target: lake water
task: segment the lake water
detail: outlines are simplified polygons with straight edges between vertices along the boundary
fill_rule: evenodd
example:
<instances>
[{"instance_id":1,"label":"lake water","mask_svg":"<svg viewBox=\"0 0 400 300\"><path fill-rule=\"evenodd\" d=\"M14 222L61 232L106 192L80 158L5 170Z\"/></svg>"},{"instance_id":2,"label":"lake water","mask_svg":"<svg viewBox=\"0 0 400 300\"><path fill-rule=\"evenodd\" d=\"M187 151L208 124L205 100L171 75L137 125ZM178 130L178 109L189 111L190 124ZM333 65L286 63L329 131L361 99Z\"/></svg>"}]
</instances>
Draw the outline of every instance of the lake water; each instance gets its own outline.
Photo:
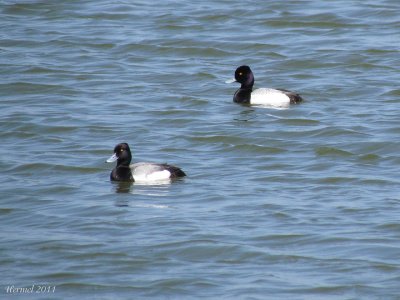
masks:
<instances>
[{"instance_id":1,"label":"lake water","mask_svg":"<svg viewBox=\"0 0 400 300\"><path fill-rule=\"evenodd\" d=\"M150 1L7 1L0 1L0 117L0 155L1 299L388 299L400 299L400 123L399 119L400 89L400 4L399 0L363 1L356 0L314 1L163 1L157 4ZM189 175L182 180L162 185L119 184L108 181L113 165L104 163L118 142L129 142L135 161L167 162L181 167ZM283 88L299 92L307 100L288 109L243 106L232 103L232 98L238 84L225 84L240 64L250 65L254 71L257 87Z\"/></svg>"}]
</instances>

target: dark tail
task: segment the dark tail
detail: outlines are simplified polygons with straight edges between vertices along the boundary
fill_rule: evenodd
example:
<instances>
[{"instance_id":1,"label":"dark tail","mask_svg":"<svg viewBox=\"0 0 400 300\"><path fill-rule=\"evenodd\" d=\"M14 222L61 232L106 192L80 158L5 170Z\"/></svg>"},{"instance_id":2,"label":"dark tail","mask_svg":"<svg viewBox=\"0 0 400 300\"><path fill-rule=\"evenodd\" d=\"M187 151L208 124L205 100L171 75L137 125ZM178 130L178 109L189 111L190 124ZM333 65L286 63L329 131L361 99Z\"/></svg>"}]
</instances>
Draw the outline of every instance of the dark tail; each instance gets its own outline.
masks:
<instances>
[{"instance_id":1,"label":"dark tail","mask_svg":"<svg viewBox=\"0 0 400 300\"><path fill-rule=\"evenodd\" d=\"M186 176L185 172L183 171L179 168L171 165L166 164L164 165L169 172L170 170L171 176L171 178L175 178L184 177Z\"/></svg>"},{"instance_id":2,"label":"dark tail","mask_svg":"<svg viewBox=\"0 0 400 300\"><path fill-rule=\"evenodd\" d=\"M298 94L293 93L292 95L288 95L290 99L290 103L293 104L297 104L304 101L302 97Z\"/></svg>"},{"instance_id":3,"label":"dark tail","mask_svg":"<svg viewBox=\"0 0 400 300\"><path fill-rule=\"evenodd\" d=\"M290 100L290 104L297 104L304 101L304 99L298 94L294 92L283 89L277 89L283 92L288 96Z\"/></svg>"}]
</instances>

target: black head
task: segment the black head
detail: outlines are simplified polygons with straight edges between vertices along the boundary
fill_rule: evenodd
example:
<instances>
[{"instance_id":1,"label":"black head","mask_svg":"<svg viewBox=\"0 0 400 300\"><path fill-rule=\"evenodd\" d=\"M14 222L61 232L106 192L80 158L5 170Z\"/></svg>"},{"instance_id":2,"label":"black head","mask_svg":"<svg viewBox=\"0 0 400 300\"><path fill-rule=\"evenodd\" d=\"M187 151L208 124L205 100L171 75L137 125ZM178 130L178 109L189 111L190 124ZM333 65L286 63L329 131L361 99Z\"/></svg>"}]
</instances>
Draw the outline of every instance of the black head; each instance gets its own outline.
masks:
<instances>
[{"instance_id":1,"label":"black head","mask_svg":"<svg viewBox=\"0 0 400 300\"><path fill-rule=\"evenodd\" d=\"M117 145L116 145L114 149L114 155L112 156L114 159L114 161L117 160L117 166L122 165L129 165L131 161L132 157L130 149L128 144L126 143L121 143Z\"/></svg>"},{"instance_id":2,"label":"black head","mask_svg":"<svg viewBox=\"0 0 400 300\"><path fill-rule=\"evenodd\" d=\"M116 145L114 149L114 154L106 162L112 162L117 161L117 165L112 171L109 178L113 181L133 181L131 170L129 166L132 158L131 152L128 143L121 143Z\"/></svg>"},{"instance_id":3,"label":"black head","mask_svg":"<svg viewBox=\"0 0 400 300\"><path fill-rule=\"evenodd\" d=\"M235 93L233 99L234 102L244 104L249 104L254 83L254 77L252 72L249 66L244 65L239 67L238 67L235 72L235 80L241 84L241 86Z\"/></svg>"},{"instance_id":4,"label":"black head","mask_svg":"<svg viewBox=\"0 0 400 300\"><path fill-rule=\"evenodd\" d=\"M242 84L242 88L252 88L252 87L254 84L254 78L253 73L250 68L249 66L245 65L238 67L235 72L235 80L238 82Z\"/></svg>"}]
</instances>

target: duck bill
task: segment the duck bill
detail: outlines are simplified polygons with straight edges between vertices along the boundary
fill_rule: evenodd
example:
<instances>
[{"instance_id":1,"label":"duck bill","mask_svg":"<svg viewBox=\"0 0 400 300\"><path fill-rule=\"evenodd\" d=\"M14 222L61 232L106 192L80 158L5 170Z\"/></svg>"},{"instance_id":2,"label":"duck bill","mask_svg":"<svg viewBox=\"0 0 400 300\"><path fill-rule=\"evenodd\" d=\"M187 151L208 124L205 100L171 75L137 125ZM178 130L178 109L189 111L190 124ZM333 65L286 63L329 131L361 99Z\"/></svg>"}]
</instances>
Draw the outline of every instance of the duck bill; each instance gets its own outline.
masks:
<instances>
[{"instance_id":1,"label":"duck bill","mask_svg":"<svg viewBox=\"0 0 400 300\"><path fill-rule=\"evenodd\" d=\"M233 79L226 80L225 83L229 84L237 82L236 79L232 78Z\"/></svg>"},{"instance_id":2,"label":"duck bill","mask_svg":"<svg viewBox=\"0 0 400 300\"><path fill-rule=\"evenodd\" d=\"M118 159L117 155L116 154L115 152L110 158L106 160L107 163L111 163L117 161Z\"/></svg>"}]
</instances>

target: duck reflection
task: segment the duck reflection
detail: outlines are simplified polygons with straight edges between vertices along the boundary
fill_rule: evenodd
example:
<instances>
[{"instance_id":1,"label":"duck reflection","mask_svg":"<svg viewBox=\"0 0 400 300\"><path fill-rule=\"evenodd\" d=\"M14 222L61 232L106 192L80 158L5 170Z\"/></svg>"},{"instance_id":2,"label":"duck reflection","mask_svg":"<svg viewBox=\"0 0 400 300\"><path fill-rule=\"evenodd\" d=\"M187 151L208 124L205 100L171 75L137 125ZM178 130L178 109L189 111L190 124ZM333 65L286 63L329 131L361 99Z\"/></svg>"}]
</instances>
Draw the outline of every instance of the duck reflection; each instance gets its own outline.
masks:
<instances>
[{"instance_id":1,"label":"duck reflection","mask_svg":"<svg viewBox=\"0 0 400 300\"><path fill-rule=\"evenodd\" d=\"M125 182L119 181L121 182L115 182L114 187L115 193L132 193L133 189L133 182Z\"/></svg>"}]
</instances>

